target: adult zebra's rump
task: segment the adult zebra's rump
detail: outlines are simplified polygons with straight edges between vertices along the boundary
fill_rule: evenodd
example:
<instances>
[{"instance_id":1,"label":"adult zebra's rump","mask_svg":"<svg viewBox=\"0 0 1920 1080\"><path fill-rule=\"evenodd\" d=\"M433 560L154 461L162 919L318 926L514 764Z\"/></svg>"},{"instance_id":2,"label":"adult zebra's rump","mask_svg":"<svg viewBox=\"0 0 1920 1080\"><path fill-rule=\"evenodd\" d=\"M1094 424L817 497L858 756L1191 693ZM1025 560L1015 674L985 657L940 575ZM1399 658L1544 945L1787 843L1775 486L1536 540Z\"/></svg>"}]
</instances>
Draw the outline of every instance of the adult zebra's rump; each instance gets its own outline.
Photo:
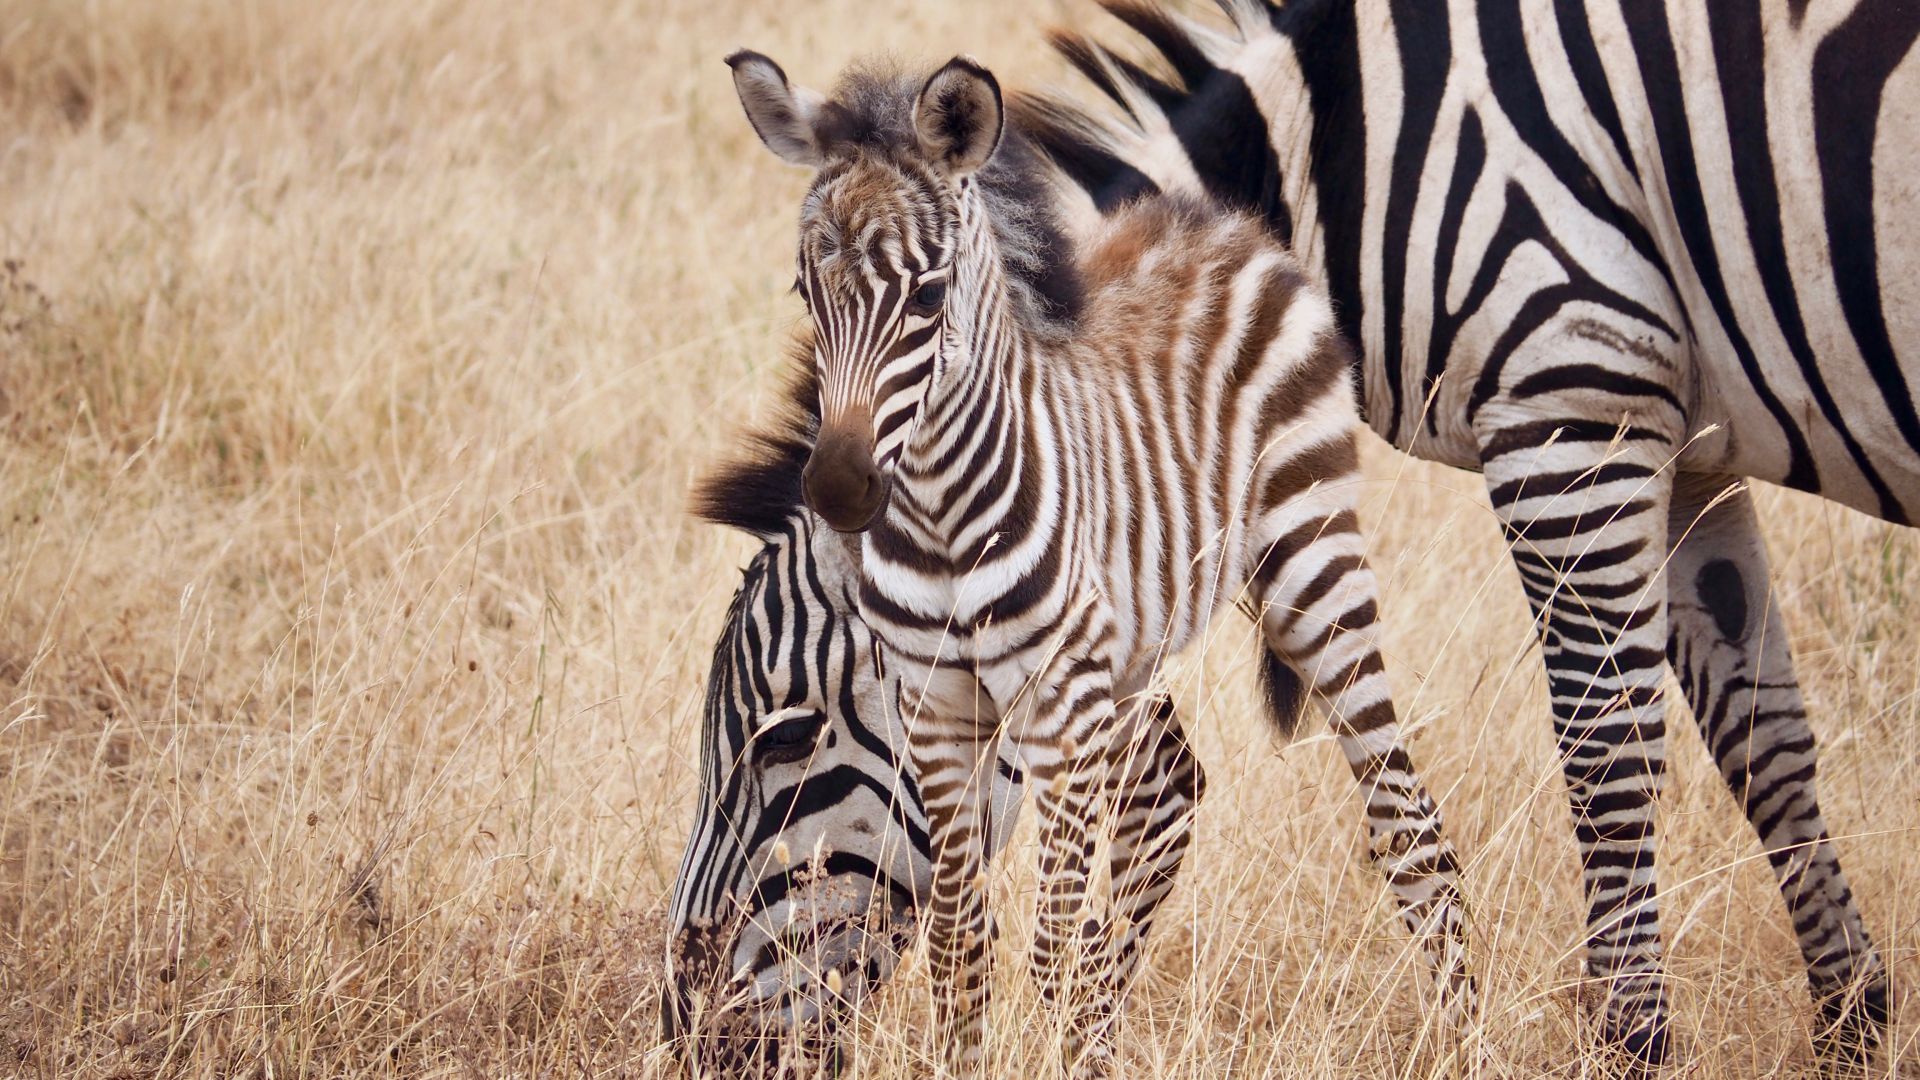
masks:
<instances>
[{"instance_id":1,"label":"adult zebra's rump","mask_svg":"<svg viewBox=\"0 0 1920 1080\"><path fill-rule=\"evenodd\" d=\"M1588 973L1608 986L1608 1035L1649 1059L1665 1057L1666 1010L1654 868L1654 805L1664 764L1663 661L1673 665L1719 768L1769 853L1823 1014L1822 1049L1857 1059L1887 1022L1887 975L1856 910L1814 793L1815 754L1743 476L1792 485L1903 524L1920 515L1920 235L1911 224L1920 167L1920 6L1879 0L1822 4L1328 0L1224 0L1230 27L1131 0L1106 5L1152 44L1167 64L1164 78L1071 34L1061 48L1127 115L1101 119L1060 98L1025 102L1026 123L1055 162L1107 214L1152 191L1201 191L1260 212L1332 294L1345 338L1358 349L1363 409L1375 432L1421 457L1482 471L1537 615L1588 898Z\"/></svg>"}]
</instances>

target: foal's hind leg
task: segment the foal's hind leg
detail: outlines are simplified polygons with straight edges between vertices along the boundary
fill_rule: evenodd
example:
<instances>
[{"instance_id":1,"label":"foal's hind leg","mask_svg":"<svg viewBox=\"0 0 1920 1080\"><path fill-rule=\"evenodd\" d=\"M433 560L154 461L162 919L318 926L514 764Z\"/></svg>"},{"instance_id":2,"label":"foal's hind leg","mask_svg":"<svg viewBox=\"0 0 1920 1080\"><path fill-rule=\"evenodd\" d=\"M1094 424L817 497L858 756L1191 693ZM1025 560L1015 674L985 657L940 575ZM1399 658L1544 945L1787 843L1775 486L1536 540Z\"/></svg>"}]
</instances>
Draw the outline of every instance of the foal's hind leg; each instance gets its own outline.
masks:
<instances>
[{"instance_id":1,"label":"foal's hind leg","mask_svg":"<svg viewBox=\"0 0 1920 1080\"><path fill-rule=\"evenodd\" d=\"M1683 474L1677 479L1670 512L1669 658L1723 779L1759 836L1773 868L1805 960L1812 994L1825 1013L1815 1038L1825 1057L1864 1063L1888 1021L1887 970L1870 942L1832 844L1815 794L1816 749L1793 668L1784 625L1771 595L1768 561L1748 490L1714 502L1734 482L1731 477Z\"/></svg>"},{"instance_id":2,"label":"foal's hind leg","mask_svg":"<svg viewBox=\"0 0 1920 1080\"><path fill-rule=\"evenodd\" d=\"M1266 554L1252 582L1268 647L1283 669L1269 668L1269 677L1296 690L1301 681L1325 710L1362 793L1372 854L1383 869L1406 922L1436 974L1444 1008L1455 1021L1470 1020L1477 1007L1466 955L1466 919L1455 852L1443 833L1440 813L1421 782L1402 741L1377 640L1376 582L1365 558L1355 516L1343 499L1321 492L1271 511L1262 523ZM1280 708L1282 726L1291 726L1292 716Z\"/></svg>"},{"instance_id":3,"label":"foal's hind leg","mask_svg":"<svg viewBox=\"0 0 1920 1080\"><path fill-rule=\"evenodd\" d=\"M1139 744L1125 748L1114 768L1117 781L1113 843L1109 862L1112 898L1107 935L1112 956L1106 971L1117 1005L1137 970L1154 917L1174 885L1192 838L1193 814L1205 790L1204 770L1190 748L1170 700L1163 697L1150 701L1150 722Z\"/></svg>"},{"instance_id":4,"label":"foal's hind leg","mask_svg":"<svg viewBox=\"0 0 1920 1080\"><path fill-rule=\"evenodd\" d=\"M1106 954L1097 964L1104 988L1076 1024L1085 1047L1075 1069L1082 1076L1099 1075L1111 1062L1112 1034L1139 966L1158 909L1171 891L1191 841L1193 814L1205 786L1203 769L1189 747L1170 699L1160 695L1139 706L1146 711L1132 741L1117 747L1110 777L1112 785L1113 835L1109 858L1110 894L1106 920L1099 933L1098 947Z\"/></svg>"}]
</instances>

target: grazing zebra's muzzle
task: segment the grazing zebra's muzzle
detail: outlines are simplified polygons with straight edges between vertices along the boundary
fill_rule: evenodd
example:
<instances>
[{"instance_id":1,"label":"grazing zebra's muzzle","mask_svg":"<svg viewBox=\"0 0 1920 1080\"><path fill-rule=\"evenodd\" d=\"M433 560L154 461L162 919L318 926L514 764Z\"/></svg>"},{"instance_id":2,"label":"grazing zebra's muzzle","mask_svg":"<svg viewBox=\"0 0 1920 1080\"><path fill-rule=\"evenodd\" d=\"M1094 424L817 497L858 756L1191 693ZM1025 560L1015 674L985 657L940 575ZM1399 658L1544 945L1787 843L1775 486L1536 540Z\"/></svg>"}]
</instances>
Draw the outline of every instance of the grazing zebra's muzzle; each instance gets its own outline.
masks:
<instances>
[{"instance_id":1,"label":"grazing zebra's muzzle","mask_svg":"<svg viewBox=\"0 0 1920 1080\"><path fill-rule=\"evenodd\" d=\"M803 472L803 490L807 506L837 531L847 533L863 531L875 521L887 505L891 483L875 462L869 439L856 432L829 429L822 431Z\"/></svg>"},{"instance_id":2,"label":"grazing zebra's muzzle","mask_svg":"<svg viewBox=\"0 0 1920 1080\"><path fill-rule=\"evenodd\" d=\"M846 874L829 874L802 899L782 902L737 926L700 926L680 931L672 943L672 978L662 1001L663 1037L680 1048L682 1061L696 1077L801 1075L798 1063L808 1059L835 1075L842 1060L838 1021L884 982L910 943L915 925L911 897L895 883L879 888L849 888Z\"/></svg>"}]
</instances>

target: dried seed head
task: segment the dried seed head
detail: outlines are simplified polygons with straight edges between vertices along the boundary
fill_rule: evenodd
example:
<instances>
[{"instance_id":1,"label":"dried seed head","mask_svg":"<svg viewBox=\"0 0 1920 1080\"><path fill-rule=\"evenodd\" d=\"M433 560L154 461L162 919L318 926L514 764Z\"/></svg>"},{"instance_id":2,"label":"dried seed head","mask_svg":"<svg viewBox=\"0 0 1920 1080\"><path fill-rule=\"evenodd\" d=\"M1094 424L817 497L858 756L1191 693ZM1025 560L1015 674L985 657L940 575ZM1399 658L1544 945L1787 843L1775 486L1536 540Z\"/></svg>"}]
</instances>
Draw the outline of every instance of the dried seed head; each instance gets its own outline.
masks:
<instances>
[{"instance_id":1,"label":"dried seed head","mask_svg":"<svg viewBox=\"0 0 1920 1080\"><path fill-rule=\"evenodd\" d=\"M843 978L838 968L828 970L825 977L825 984L829 992L836 996L840 996L843 992L844 983Z\"/></svg>"},{"instance_id":2,"label":"dried seed head","mask_svg":"<svg viewBox=\"0 0 1920 1080\"><path fill-rule=\"evenodd\" d=\"M776 842L773 851L774 858L783 867L790 867L793 862L791 850L784 839Z\"/></svg>"}]
</instances>

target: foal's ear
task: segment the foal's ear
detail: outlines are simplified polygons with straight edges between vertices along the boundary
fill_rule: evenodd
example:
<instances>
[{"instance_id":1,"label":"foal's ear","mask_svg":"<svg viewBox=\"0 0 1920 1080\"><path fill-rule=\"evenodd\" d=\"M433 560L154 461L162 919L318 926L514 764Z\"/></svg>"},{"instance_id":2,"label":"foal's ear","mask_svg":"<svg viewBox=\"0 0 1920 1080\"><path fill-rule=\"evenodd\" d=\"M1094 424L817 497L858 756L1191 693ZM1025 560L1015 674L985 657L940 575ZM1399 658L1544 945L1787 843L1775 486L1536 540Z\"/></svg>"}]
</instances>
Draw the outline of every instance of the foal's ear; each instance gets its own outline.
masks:
<instances>
[{"instance_id":1,"label":"foal's ear","mask_svg":"<svg viewBox=\"0 0 1920 1080\"><path fill-rule=\"evenodd\" d=\"M783 70L771 58L743 48L726 58L726 63L731 67L736 90L748 119L763 142L780 158L794 164L817 167L825 161L812 126L823 99L816 91L791 86Z\"/></svg>"},{"instance_id":2,"label":"foal's ear","mask_svg":"<svg viewBox=\"0 0 1920 1080\"><path fill-rule=\"evenodd\" d=\"M986 165L999 145L1004 129L1004 111L1000 88L993 74L970 58L959 55L933 74L922 87L915 104L914 123L921 148L930 161L956 179L967 175Z\"/></svg>"}]
</instances>

